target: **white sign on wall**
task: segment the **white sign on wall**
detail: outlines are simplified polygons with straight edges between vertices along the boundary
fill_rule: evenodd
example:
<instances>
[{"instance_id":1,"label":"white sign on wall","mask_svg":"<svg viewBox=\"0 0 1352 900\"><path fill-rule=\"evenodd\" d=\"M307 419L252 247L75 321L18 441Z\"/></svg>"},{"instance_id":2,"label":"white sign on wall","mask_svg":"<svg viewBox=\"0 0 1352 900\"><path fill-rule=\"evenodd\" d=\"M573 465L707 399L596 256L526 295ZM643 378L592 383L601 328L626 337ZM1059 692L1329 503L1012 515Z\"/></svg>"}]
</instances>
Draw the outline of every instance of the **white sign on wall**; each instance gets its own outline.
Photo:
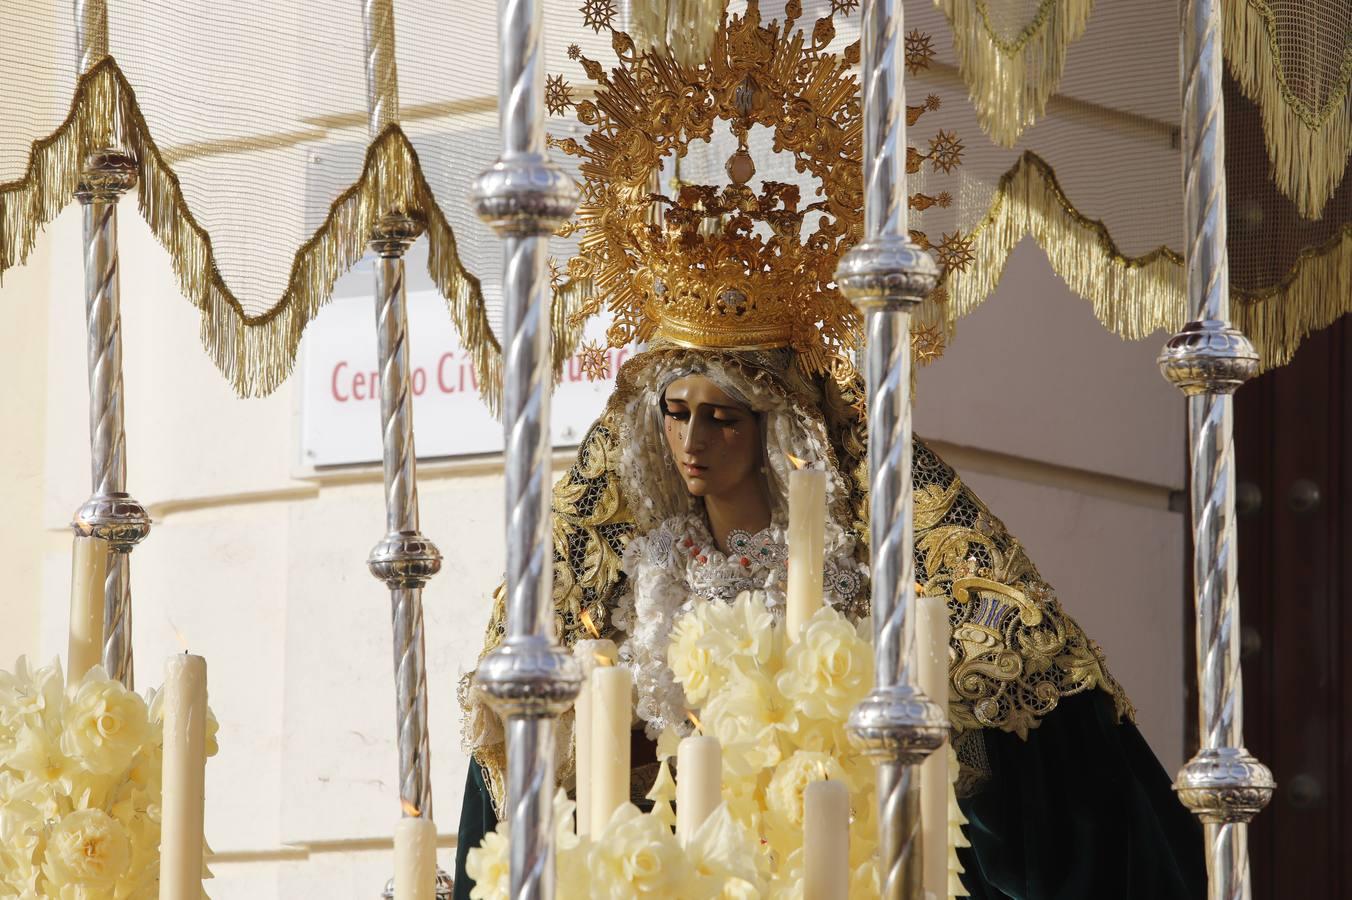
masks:
<instances>
[{"instance_id":1,"label":"white sign on wall","mask_svg":"<svg viewBox=\"0 0 1352 900\"><path fill-rule=\"evenodd\" d=\"M382 458L375 304L372 296L336 298L306 329L300 364L300 450L303 464L318 466L374 462ZM485 408L471 361L453 329L444 300L435 291L418 291L408 294L409 342L417 456L424 458L500 452L503 447L502 425ZM565 364L562 381L556 387L552 399L551 436L555 446L576 445L599 414L613 389L615 373L630 351L610 350L609 378L593 381L583 375L576 355ZM593 322L586 335L603 343L604 323Z\"/></svg>"}]
</instances>

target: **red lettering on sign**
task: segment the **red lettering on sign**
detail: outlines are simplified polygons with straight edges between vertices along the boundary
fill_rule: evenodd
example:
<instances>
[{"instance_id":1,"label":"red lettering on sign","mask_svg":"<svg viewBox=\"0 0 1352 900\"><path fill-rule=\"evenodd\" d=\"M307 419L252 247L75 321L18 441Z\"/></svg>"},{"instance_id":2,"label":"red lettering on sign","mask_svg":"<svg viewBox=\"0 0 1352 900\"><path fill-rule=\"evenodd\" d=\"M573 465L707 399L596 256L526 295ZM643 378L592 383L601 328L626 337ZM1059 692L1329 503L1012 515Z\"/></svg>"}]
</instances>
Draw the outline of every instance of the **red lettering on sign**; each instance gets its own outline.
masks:
<instances>
[{"instance_id":1,"label":"red lettering on sign","mask_svg":"<svg viewBox=\"0 0 1352 900\"><path fill-rule=\"evenodd\" d=\"M422 367L418 367L413 372L411 378L412 389L415 396L420 396L424 393L426 386L426 372Z\"/></svg>"},{"instance_id":2,"label":"red lettering on sign","mask_svg":"<svg viewBox=\"0 0 1352 900\"><path fill-rule=\"evenodd\" d=\"M357 400L364 400L368 397L363 394L366 384L366 377L365 373L359 372L352 377L352 397Z\"/></svg>"},{"instance_id":3,"label":"red lettering on sign","mask_svg":"<svg viewBox=\"0 0 1352 900\"><path fill-rule=\"evenodd\" d=\"M343 361L334 366L331 378L331 391L334 398L337 402L343 403L347 402L350 398L339 393L339 380L340 372L348 366L347 362Z\"/></svg>"},{"instance_id":4,"label":"red lettering on sign","mask_svg":"<svg viewBox=\"0 0 1352 900\"><path fill-rule=\"evenodd\" d=\"M437 380L440 391L447 394L456 392L456 388L447 381L447 374L445 370L448 363L454 364L455 357L452 352L445 352L439 359L437 367Z\"/></svg>"}]
</instances>

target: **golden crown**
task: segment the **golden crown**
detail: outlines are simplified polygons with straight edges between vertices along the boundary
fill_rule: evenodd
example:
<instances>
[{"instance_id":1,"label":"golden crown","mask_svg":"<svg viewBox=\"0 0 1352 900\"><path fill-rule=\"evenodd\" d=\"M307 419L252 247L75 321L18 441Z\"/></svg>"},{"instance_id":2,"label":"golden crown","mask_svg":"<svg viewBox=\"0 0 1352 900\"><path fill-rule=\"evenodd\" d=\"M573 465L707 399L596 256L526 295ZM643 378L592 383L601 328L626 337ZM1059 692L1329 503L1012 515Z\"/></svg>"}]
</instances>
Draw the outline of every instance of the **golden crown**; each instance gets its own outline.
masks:
<instances>
[{"instance_id":1,"label":"golden crown","mask_svg":"<svg viewBox=\"0 0 1352 900\"><path fill-rule=\"evenodd\" d=\"M630 34L612 28L613 6L606 0L586 0L584 21L596 30L610 29L618 65L609 70L570 46L595 88L594 98L572 102L572 88L558 75L548 79L546 95L549 111L560 115L573 106L579 121L591 129L583 139L551 139L552 145L581 160L582 198L576 217L559 234L578 234L578 252L566 268L573 279L589 279L594 290L574 315L574 324L608 307L614 318L606 339L613 348L654 338L705 349L794 348L806 372L846 374L860 335L860 315L834 284L838 260L862 235L862 139L857 40L836 53L827 49L837 35L832 15L816 20L809 32L795 26L803 11L800 0L788 1L783 22L762 23L757 0L748 0L744 15L723 14L706 60L694 65L679 62L667 48L639 50ZM718 122L726 122L738 144L725 166L729 184L718 186L672 181L672 197L659 192L658 174L667 158L684 158L692 141L709 141ZM764 180L758 192L749 185L756 171L747 140L754 125L770 129L775 153L791 153L795 169L817 179L817 196L805 204L796 185ZM962 147L934 149L927 155L911 149L908 169L943 156L945 171L956 163ZM946 204L948 197L915 195L912 207ZM909 110L912 121L938 102L934 97ZM854 4L841 0L833 8L847 13Z\"/></svg>"}]
</instances>

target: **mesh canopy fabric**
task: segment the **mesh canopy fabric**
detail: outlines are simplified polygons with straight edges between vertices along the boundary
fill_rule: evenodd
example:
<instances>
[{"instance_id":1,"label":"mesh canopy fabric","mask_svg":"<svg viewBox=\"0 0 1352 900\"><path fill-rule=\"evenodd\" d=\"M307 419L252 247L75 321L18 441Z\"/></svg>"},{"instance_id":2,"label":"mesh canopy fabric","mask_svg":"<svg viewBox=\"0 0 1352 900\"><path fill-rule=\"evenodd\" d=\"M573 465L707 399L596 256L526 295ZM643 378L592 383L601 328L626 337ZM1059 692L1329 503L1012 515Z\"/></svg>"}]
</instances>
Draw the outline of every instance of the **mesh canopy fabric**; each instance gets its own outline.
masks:
<instances>
[{"instance_id":1,"label":"mesh canopy fabric","mask_svg":"<svg viewBox=\"0 0 1352 900\"><path fill-rule=\"evenodd\" d=\"M203 338L228 376L246 393L265 393L286 377L303 327L328 297L333 280L363 255L374 217L397 207L427 219L430 269L468 343L485 350L480 375L494 384L501 243L468 207L471 182L497 158L497 11L494 3L448 4L431 0L395 0L394 17L401 127L394 134L369 135L362 4L332 0L221 3L112 0L107 9L110 60L77 83L76 20L69 5L19 0L0 32L0 88L8 100L0 110L0 196L7 226L0 240L0 271L21 261L40 226L71 198L82 157L102 141L86 120L122 120L121 141L142 163L138 190L143 211L170 251L188 297L203 308ZM612 60L608 35L581 29L572 0L547 0L545 34L565 34L601 61ZM29 154L34 139L57 136L47 154ZM560 240L556 252L566 257L571 248Z\"/></svg>"},{"instance_id":2,"label":"mesh canopy fabric","mask_svg":"<svg viewBox=\"0 0 1352 900\"><path fill-rule=\"evenodd\" d=\"M333 0L217 3L108 0L108 57L78 78L74 7L40 0L13 0L3 12L0 48L0 272L22 261L40 229L71 201L85 154L116 139L138 159L140 208L172 258L186 296L201 309L203 343L242 393L266 394L288 374L304 326L329 297L334 280L364 254L372 226L381 214L400 208L425 221L428 269L491 397L501 371L497 339L500 244L468 207L469 185L497 156L497 12L495 3L392 0L399 101L399 125L369 134L363 4ZM1172 0L1096 4L1075 0L907 0L905 20L926 63L907 76L908 101L925 108L909 134L920 163L910 189L926 196L911 225L935 249L948 277L921 320L950 336L958 319L992 293L1013 244L1032 234L1058 271L1113 332L1132 338L1181 325L1184 317L1177 7ZM1225 0L1227 56L1235 81L1227 87L1227 162L1235 320L1254 338L1268 366L1285 361L1308 330L1325 324L1352 305L1352 247L1345 176L1351 15L1342 0ZM546 70L569 81L572 102L587 97L587 82L566 52L570 43L609 68L610 32L585 25L580 0L544 0ZM689 25L719 6L715 0L635 0L617 12L616 27L659 28L678 56L697 54L700 33ZM680 179L723 184L722 166L735 143L727 131L680 162ZM556 362L577 346L581 328L569 317L590 285L564 282L555 293ZM760 133L751 134L759 178L803 182ZM1328 172L1293 186L1291 159L1312 159L1317 148ZM837 47L857 38L858 12L837 16ZM555 136L580 136L581 128L567 111L548 125ZM829 13L828 0L811 0L800 22ZM556 238L550 252L562 263L573 248ZM762 14L781 18L780 3L770 2ZM991 110L1014 111L1001 126ZM982 65L1003 66L996 79Z\"/></svg>"}]
</instances>

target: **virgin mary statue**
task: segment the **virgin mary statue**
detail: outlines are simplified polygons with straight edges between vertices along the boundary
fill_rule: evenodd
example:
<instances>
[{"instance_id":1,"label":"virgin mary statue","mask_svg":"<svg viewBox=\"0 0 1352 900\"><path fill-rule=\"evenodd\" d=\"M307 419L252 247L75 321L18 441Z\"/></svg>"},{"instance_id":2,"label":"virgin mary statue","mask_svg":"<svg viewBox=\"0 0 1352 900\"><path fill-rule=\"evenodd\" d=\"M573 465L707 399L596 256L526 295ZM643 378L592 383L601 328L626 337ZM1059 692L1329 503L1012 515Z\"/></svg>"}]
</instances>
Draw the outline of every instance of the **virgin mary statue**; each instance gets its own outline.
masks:
<instances>
[{"instance_id":1,"label":"virgin mary statue","mask_svg":"<svg viewBox=\"0 0 1352 900\"><path fill-rule=\"evenodd\" d=\"M805 32L796 28L797 0L790 0L784 20L762 24L754 1L743 16L724 16L707 64L685 66L651 51L639 54L621 31L613 35L620 66L609 73L582 55L596 98L579 104L578 119L595 129L585 140L556 142L563 151L582 158L587 184L575 229L584 234L568 272L596 287L592 311L604 305L615 313L611 344L645 343L619 370L615 391L553 492L554 598L557 632L565 646L595 635L613 638L635 678L632 791L640 806L657 771L656 736L689 728L685 696L666 662L673 620L699 605L729 603L743 591L761 591L773 614L782 616L786 585L787 483L792 465L809 465L828 473L824 600L853 621L869 613L867 468L863 386L852 365L859 317L834 287L835 264L860 235L860 136L853 50L829 54L830 17ZM1097 646L1067 613L1017 540L939 456L917 439L913 465L916 577L924 594L946 598L953 628L947 712L960 765L959 802L968 820L963 881L969 896L994 900L1182 900L1206 895L1200 828L1171 792L1169 779L1132 722L1133 708ZM502 726L467 687L463 738L472 754L457 851L456 897L470 897L465 857L495 825L502 811L505 756ZM681 154L721 119L740 139L723 188L685 184L674 198L652 192L650 177L667 153ZM800 209L797 187L765 181L756 193L744 138L753 124L773 129L775 146L821 180L820 200ZM572 788L571 714L564 715L558 741L560 782ZM485 654L505 635L501 591L487 628Z\"/></svg>"}]
</instances>

